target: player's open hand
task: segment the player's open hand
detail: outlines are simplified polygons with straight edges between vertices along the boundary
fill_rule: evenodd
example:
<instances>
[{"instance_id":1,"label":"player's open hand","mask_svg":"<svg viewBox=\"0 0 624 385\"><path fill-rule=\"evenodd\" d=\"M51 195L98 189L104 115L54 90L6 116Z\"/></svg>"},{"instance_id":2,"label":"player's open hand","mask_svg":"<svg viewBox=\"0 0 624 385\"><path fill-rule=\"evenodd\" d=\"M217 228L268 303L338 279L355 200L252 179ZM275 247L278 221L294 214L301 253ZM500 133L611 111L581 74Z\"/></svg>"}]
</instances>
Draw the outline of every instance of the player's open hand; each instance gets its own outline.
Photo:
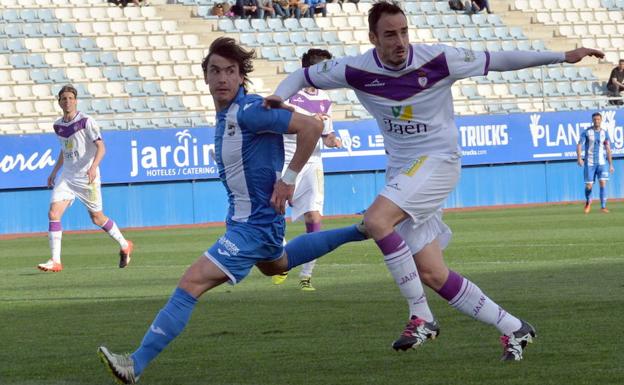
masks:
<instances>
[{"instance_id":1,"label":"player's open hand","mask_svg":"<svg viewBox=\"0 0 624 385\"><path fill-rule=\"evenodd\" d=\"M584 165L584 160L581 158L580 157L577 161L577 164L581 167L585 166Z\"/></svg>"},{"instance_id":2,"label":"player's open hand","mask_svg":"<svg viewBox=\"0 0 624 385\"><path fill-rule=\"evenodd\" d=\"M326 147L331 148L342 148L342 142L340 138L333 134L330 134L330 135L323 137L323 143Z\"/></svg>"},{"instance_id":3,"label":"player's open hand","mask_svg":"<svg viewBox=\"0 0 624 385\"><path fill-rule=\"evenodd\" d=\"M47 185L49 188L53 188L55 184L56 173L53 173L49 175L47 179Z\"/></svg>"},{"instance_id":4,"label":"player's open hand","mask_svg":"<svg viewBox=\"0 0 624 385\"><path fill-rule=\"evenodd\" d=\"M265 97L263 101L263 107L267 108L268 109L279 109L277 108L285 109L291 112L294 112L294 107L291 106L285 103L284 102L281 97L280 97L276 95L272 95Z\"/></svg>"},{"instance_id":5,"label":"player's open hand","mask_svg":"<svg viewBox=\"0 0 624 385\"><path fill-rule=\"evenodd\" d=\"M89 168L88 172L87 170L88 183L91 184L95 179L97 175L97 169Z\"/></svg>"},{"instance_id":6,"label":"player's open hand","mask_svg":"<svg viewBox=\"0 0 624 385\"><path fill-rule=\"evenodd\" d=\"M271 197L271 204L278 214L285 215L286 203L292 206L292 199L296 185L292 184L292 185L284 183L283 180L280 179L276 181L274 186L273 193Z\"/></svg>"},{"instance_id":7,"label":"player's open hand","mask_svg":"<svg viewBox=\"0 0 624 385\"><path fill-rule=\"evenodd\" d=\"M614 172L614 168L611 164L610 166L609 171L612 175Z\"/></svg>"},{"instance_id":8,"label":"player's open hand","mask_svg":"<svg viewBox=\"0 0 624 385\"><path fill-rule=\"evenodd\" d=\"M565 63L576 63L583 59L584 57L588 56L592 56L600 59L604 58L604 52L594 49L586 48L582 47L569 51L565 52Z\"/></svg>"}]
</instances>

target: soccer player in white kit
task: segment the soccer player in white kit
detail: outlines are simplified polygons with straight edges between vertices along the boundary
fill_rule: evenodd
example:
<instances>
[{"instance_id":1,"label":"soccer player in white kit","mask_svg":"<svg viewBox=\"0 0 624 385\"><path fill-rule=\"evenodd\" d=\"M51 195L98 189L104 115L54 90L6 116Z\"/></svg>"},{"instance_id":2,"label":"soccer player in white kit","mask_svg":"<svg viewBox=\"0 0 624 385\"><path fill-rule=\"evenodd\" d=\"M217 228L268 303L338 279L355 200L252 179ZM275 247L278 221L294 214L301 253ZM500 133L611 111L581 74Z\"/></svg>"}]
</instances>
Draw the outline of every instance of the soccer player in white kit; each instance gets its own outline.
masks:
<instances>
[{"instance_id":1,"label":"soccer player in white kit","mask_svg":"<svg viewBox=\"0 0 624 385\"><path fill-rule=\"evenodd\" d=\"M283 107L283 102L305 85L323 89L352 88L361 103L375 118L383 135L388 158L385 187L365 213L364 224L368 235L374 239L384 256L384 261L409 305L410 319L405 329L392 345L397 351L413 348L439 335L439 326L427 303L422 282L434 290L456 309L485 323L495 326L500 332L504 350L502 360L521 360L524 347L535 335L535 328L507 312L483 293L477 285L446 267L441 250L449 243L451 231L442 221L442 205L457 183L461 169L457 130L454 120L451 86L455 81L472 76L484 76L490 71L505 71L556 63L576 63L586 56L604 57L603 52L582 48L563 53L522 51L478 52L439 44L429 45L409 43L407 19L397 2L381 1L373 5L368 14L369 36L374 48L360 55L326 62L296 71L280 83L274 95L266 98L266 107Z\"/></svg>"},{"instance_id":2,"label":"soccer player in white kit","mask_svg":"<svg viewBox=\"0 0 624 385\"><path fill-rule=\"evenodd\" d=\"M105 146L101 136L99 127L93 118L77 110L77 90L71 85L64 85L58 93L58 102L63 112L63 117L58 119L54 124L54 129L59 139L61 147L57 161L47 181L48 187L53 187L49 212L49 243L51 251L51 257L48 261L37 266L39 270L50 272L60 272L63 268L61 261L61 246L62 232L61 219L65 211L77 197L87 208L92 222L108 233L120 246L120 254L119 268L125 268L130 261L133 245L131 241L126 240L113 220L104 215L102 208L101 183L100 178L99 165L105 154ZM57 172L63 167L60 179L56 181Z\"/></svg>"},{"instance_id":3,"label":"soccer player in white kit","mask_svg":"<svg viewBox=\"0 0 624 385\"><path fill-rule=\"evenodd\" d=\"M609 174L614 172L609 133L605 129L601 129L602 117L601 113L593 113L592 118L593 126L582 132L577 147L577 163L584 169L585 193L586 201L584 207L584 213L587 214L591 211L591 195L594 181L597 177L599 181L601 209L602 213L609 213L606 204L607 200L606 195L606 185L609 178ZM584 157L582 157L582 150L584 150ZM606 164L608 160L609 169Z\"/></svg>"},{"instance_id":4,"label":"soccer player in white kit","mask_svg":"<svg viewBox=\"0 0 624 385\"><path fill-rule=\"evenodd\" d=\"M331 100L326 92L312 87L305 87L288 100L288 104L294 107L295 111L305 114L317 115L325 122L322 136L308 161L297 177L291 212L291 220L295 222L304 219L307 233L321 231L321 221L324 199L324 174L321 153L321 139L324 146L331 148L341 147L341 141L335 134L333 129ZM302 67L304 68L332 58L331 53L327 50L311 48L302 56ZM299 288L304 291L315 291L311 283L311 279L316 260L303 264L299 276ZM288 134L284 136L284 149L285 155L284 172L288 166L296 150L296 135ZM272 283L282 285L288 276L288 272L272 276Z\"/></svg>"}]
</instances>

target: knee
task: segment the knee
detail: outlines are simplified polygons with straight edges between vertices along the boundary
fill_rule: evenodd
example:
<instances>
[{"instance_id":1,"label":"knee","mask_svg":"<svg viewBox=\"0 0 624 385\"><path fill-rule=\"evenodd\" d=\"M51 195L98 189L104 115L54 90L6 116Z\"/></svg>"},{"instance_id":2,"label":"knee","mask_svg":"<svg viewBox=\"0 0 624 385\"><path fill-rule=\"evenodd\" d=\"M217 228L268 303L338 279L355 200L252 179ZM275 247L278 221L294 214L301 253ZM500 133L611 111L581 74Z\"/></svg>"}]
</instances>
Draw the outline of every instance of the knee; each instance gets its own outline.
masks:
<instances>
[{"instance_id":1,"label":"knee","mask_svg":"<svg viewBox=\"0 0 624 385\"><path fill-rule=\"evenodd\" d=\"M364 217L364 223L366 230L374 239L378 239L383 236L391 232L393 228L393 224L389 221L382 215L378 215L370 214L367 212Z\"/></svg>"},{"instance_id":2,"label":"knee","mask_svg":"<svg viewBox=\"0 0 624 385\"><path fill-rule=\"evenodd\" d=\"M448 274L444 269L435 269L427 267L420 267L419 265L418 270L421 281L427 286L436 291L442 288L446 281Z\"/></svg>"}]
</instances>

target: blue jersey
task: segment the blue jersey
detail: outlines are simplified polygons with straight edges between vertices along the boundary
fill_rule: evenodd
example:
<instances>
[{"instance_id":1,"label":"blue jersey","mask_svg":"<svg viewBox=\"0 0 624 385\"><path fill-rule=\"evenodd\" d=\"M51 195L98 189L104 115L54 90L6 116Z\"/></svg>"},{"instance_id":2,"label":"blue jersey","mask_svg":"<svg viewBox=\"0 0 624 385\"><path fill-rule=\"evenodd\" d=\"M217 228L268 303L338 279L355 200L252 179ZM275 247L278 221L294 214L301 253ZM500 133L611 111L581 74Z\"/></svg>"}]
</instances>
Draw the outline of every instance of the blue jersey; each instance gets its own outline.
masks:
<instances>
[{"instance_id":1,"label":"blue jersey","mask_svg":"<svg viewBox=\"0 0 624 385\"><path fill-rule=\"evenodd\" d=\"M217 122L215 134L215 154L220 178L227 191L229 206L226 222L230 224L234 222L261 225L284 221L283 216L279 215L270 204L270 200L275 182L280 176L284 162L283 134L287 132L292 113L283 109L265 109L262 105L262 97L255 95L246 95L241 87L230 106L217 113Z\"/></svg>"},{"instance_id":2,"label":"blue jersey","mask_svg":"<svg viewBox=\"0 0 624 385\"><path fill-rule=\"evenodd\" d=\"M596 130L592 127L581 133L579 142L583 147L585 152L584 161L589 166L605 165L606 161L606 147L609 146L610 140L608 132L604 129Z\"/></svg>"}]
</instances>

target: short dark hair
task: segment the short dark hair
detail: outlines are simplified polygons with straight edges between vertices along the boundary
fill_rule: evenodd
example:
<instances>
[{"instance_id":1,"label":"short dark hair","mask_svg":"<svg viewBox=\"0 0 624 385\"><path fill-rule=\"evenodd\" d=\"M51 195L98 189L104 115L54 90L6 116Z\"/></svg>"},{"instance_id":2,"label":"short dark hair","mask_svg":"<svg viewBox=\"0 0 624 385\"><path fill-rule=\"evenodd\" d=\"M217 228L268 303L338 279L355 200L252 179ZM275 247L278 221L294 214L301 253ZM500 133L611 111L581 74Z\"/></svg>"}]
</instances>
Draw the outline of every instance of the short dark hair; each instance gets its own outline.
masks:
<instances>
[{"instance_id":1,"label":"short dark hair","mask_svg":"<svg viewBox=\"0 0 624 385\"><path fill-rule=\"evenodd\" d=\"M77 89L71 84L66 84L59 90L58 94L58 98L59 100L61 99L61 95L66 92L70 92L75 96L73 97L77 98Z\"/></svg>"},{"instance_id":2,"label":"short dark hair","mask_svg":"<svg viewBox=\"0 0 624 385\"><path fill-rule=\"evenodd\" d=\"M238 63L239 73L244 77L243 86L246 91L249 81L248 74L253 71L253 64L252 59L255 58L255 50L250 50L248 51L241 47L234 39L227 37L219 37L212 42L209 48L209 52L202 62L201 66L204 74L207 72L209 60L211 56L215 54Z\"/></svg>"},{"instance_id":3,"label":"short dark hair","mask_svg":"<svg viewBox=\"0 0 624 385\"><path fill-rule=\"evenodd\" d=\"M619 64L622 64L624 61L624 59L619 59Z\"/></svg>"},{"instance_id":4,"label":"short dark hair","mask_svg":"<svg viewBox=\"0 0 624 385\"><path fill-rule=\"evenodd\" d=\"M373 4L369 11L368 16L369 31L376 34L376 28L381 16L385 13L392 15L401 13L405 16L404 12L397 1L393 0L382 0Z\"/></svg>"},{"instance_id":5,"label":"short dark hair","mask_svg":"<svg viewBox=\"0 0 624 385\"><path fill-rule=\"evenodd\" d=\"M329 51L322 49L318 49L312 48L302 55L302 67L306 68L314 64L318 63L318 61L313 62L313 58L319 58L325 60L332 59L332 55Z\"/></svg>"},{"instance_id":6,"label":"short dark hair","mask_svg":"<svg viewBox=\"0 0 624 385\"><path fill-rule=\"evenodd\" d=\"M596 112L592 114L592 119L597 116L603 117L602 116L600 113Z\"/></svg>"}]
</instances>

